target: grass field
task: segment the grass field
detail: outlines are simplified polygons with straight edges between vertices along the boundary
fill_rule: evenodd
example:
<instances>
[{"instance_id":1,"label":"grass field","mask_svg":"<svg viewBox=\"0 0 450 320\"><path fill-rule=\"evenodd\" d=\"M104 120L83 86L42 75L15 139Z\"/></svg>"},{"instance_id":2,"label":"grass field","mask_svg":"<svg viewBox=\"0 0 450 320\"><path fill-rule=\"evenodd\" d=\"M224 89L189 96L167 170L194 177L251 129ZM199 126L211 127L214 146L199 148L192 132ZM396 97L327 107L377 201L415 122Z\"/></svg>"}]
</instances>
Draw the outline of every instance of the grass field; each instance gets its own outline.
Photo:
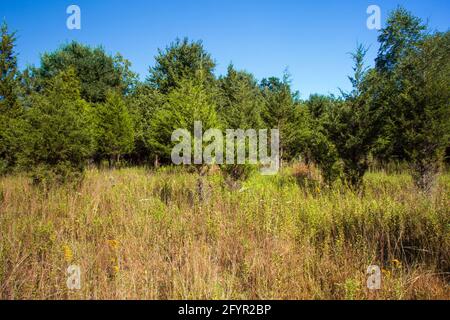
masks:
<instances>
[{"instance_id":1,"label":"grass field","mask_svg":"<svg viewBox=\"0 0 450 320\"><path fill-rule=\"evenodd\" d=\"M432 197L425 197L415 190L409 175L377 172L366 174L364 195L357 195L339 185L329 190L318 183L301 180L292 167L273 177L254 176L233 192L218 172L207 175L203 202L198 199L197 175L176 169L147 170L138 168L107 171L89 170L82 184L75 188L57 187L46 190L33 186L25 176L0 177L0 299L439 299L450 299L450 174L441 175L437 189ZM379 265L382 269L382 286L380 291L369 291L366 286L368 265ZM81 290L67 290L67 267L72 264L81 266Z\"/></svg>"}]
</instances>

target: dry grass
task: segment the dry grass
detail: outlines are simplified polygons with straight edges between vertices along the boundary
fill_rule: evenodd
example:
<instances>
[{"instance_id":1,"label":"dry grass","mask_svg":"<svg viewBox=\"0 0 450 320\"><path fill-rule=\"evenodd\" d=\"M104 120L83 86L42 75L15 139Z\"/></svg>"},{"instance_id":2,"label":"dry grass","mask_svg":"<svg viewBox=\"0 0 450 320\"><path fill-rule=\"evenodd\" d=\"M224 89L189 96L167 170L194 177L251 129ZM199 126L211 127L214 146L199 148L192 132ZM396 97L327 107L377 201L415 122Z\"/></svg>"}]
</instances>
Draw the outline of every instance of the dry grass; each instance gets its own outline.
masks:
<instances>
[{"instance_id":1,"label":"dry grass","mask_svg":"<svg viewBox=\"0 0 450 320\"><path fill-rule=\"evenodd\" d=\"M208 201L200 202L196 194L196 175L172 169L149 172L142 169L128 169L112 171L89 171L82 185L74 189L62 187L45 191L32 186L26 176L0 178L0 299L449 299L450 245L450 175L443 175L433 199L422 196L416 192L408 175L367 174L364 195L359 196L338 186L330 190L322 190L320 184L306 185L298 182L297 169L294 174L288 169L277 177L253 176L240 191L229 191L219 173L208 176ZM366 287L366 268L374 263L383 267L382 290L370 293ZM69 264L80 265L82 272L82 289L70 292L66 287L66 270Z\"/></svg>"}]
</instances>

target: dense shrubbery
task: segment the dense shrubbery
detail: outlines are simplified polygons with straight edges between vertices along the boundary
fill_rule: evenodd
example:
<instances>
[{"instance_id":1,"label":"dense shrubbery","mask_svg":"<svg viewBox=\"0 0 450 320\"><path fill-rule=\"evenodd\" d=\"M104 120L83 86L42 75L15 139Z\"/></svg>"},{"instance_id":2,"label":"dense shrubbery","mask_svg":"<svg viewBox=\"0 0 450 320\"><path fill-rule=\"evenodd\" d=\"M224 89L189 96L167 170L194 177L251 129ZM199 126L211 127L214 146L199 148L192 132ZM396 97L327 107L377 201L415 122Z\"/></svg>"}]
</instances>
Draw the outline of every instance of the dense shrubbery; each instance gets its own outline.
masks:
<instances>
[{"instance_id":1,"label":"dense shrubbery","mask_svg":"<svg viewBox=\"0 0 450 320\"><path fill-rule=\"evenodd\" d=\"M48 180L53 177L60 182L64 182L73 177L79 177L83 170L84 165L91 155L94 149L94 132L88 103L81 99L78 80L73 69L69 69L60 73L48 81L47 86L42 94L34 94L27 98L32 107L26 110L24 116L26 132L22 134L23 140L23 148L18 151L18 166L34 173L33 178L37 183L41 178ZM44 174L47 168L50 174Z\"/></svg>"},{"instance_id":2,"label":"dense shrubbery","mask_svg":"<svg viewBox=\"0 0 450 320\"><path fill-rule=\"evenodd\" d=\"M360 45L352 56L355 63L354 74L349 77L354 90L339 97L314 95L305 101L299 99L297 93L292 91L288 73L281 79L270 77L259 82L250 73L237 70L230 64L227 74L218 78L214 74L215 63L199 41L178 40L159 52L145 82L139 83L135 74L130 71L130 63L120 55L110 56L101 48L93 48L76 43L65 45L55 52L43 54L40 67L31 67L21 72L17 69L14 33L10 33L4 24L1 30L0 59L0 174L24 169L40 177L62 176L56 180L64 181L72 176L68 171L82 172L89 160L109 160L111 166L121 160L137 164L170 163L171 131L180 128L193 129L193 121L200 120L207 127L240 129L279 128L281 135L281 158L285 162L301 158L305 163L314 162L320 169L325 183L330 185L339 177L354 189L360 189L363 177L373 160L385 164L392 161L409 163L417 186L424 191L429 191L449 149L450 115L450 33L429 33L420 20L401 8L392 13L379 37L380 48L374 69L365 67L365 49ZM223 170L236 180L247 178L250 169L224 165Z\"/></svg>"}]
</instances>

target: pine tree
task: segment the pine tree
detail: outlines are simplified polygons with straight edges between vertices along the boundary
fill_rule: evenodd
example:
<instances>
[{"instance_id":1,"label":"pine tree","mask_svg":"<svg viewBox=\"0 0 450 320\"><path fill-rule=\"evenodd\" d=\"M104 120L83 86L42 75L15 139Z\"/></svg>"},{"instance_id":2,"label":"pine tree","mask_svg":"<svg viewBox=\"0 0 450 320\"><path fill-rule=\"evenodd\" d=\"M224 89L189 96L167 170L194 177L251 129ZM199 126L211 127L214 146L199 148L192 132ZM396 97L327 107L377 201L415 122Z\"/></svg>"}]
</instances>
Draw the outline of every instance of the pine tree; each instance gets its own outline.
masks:
<instances>
[{"instance_id":1,"label":"pine tree","mask_svg":"<svg viewBox=\"0 0 450 320\"><path fill-rule=\"evenodd\" d=\"M257 130L264 127L264 123L262 119L262 113L264 106L264 100L255 78L250 74L244 71L237 71L231 63L228 67L227 75L218 79L218 113L222 123L228 129L241 129L246 130L250 129ZM234 184L238 180L243 180L249 177L252 172L256 170L256 165L244 164L230 164L221 166L222 170L226 175L230 183ZM245 147L247 155L249 150L249 146L246 142ZM235 157L237 157L237 148L235 148Z\"/></svg>"},{"instance_id":2,"label":"pine tree","mask_svg":"<svg viewBox=\"0 0 450 320\"><path fill-rule=\"evenodd\" d=\"M292 157L299 157L307 163L313 162L320 168L324 182L329 186L337 179L340 173L339 159L336 147L330 139L328 131L326 129L326 124L329 123L329 118L332 111L340 102L331 97L314 95L305 103L296 103L293 118L288 127L288 134L285 138L285 143L289 146Z\"/></svg>"},{"instance_id":3,"label":"pine tree","mask_svg":"<svg viewBox=\"0 0 450 320\"><path fill-rule=\"evenodd\" d=\"M420 19L401 7L400 7L389 14L385 27L380 32L378 39L380 46L376 60L377 81L374 85L376 86L376 98L374 101L379 107L385 109L384 119L385 124L382 129L374 151L376 157L383 162L396 161L402 161L406 160L407 156L404 148L405 142L401 140L403 128L396 123L396 119L402 118L402 109L397 98L401 93L402 89L399 82L394 77L396 69L399 65L412 50L416 50L426 35L426 27Z\"/></svg>"},{"instance_id":4,"label":"pine tree","mask_svg":"<svg viewBox=\"0 0 450 320\"><path fill-rule=\"evenodd\" d=\"M17 95L18 86L17 75L17 57L14 51L16 39L15 32L9 33L7 24L3 23L0 30L1 41L0 46L0 112L3 114L9 114L13 115L18 113L19 105Z\"/></svg>"},{"instance_id":5,"label":"pine tree","mask_svg":"<svg viewBox=\"0 0 450 320\"><path fill-rule=\"evenodd\" d=\"M121 155L131 152L133 148L134 136L134 131L132 118L123 99L119 93L115 92L108 92L105 103L95 106L94 110L96 127L95 134L96 136L97 150L99 157L108 159L110 166L115 162L119 163Z\"/></svg>"},{"instance_id":6,"label":"pine tree","mask_svg":"<svg viewBox=\"0 0 450 320\"><path fill-rule=\"evenodd\" d=\"M381 30L378 39L380 46L376 60L376 67L379 72L385 72L389 73L393 71L401 59L413 48L424 39L426 27L422 22L420 18L414 16L402 7L400 7L390 13L386 23L386 27Z\"/></svg>"},{"instance_id":7,"label":"pine tree","mask_svg":"<svg viewBox=\"0 0 450 320\"><path fill-rule=\"evenodd\" d=\"M352 58L354 62L354 75L349 77L353 87L351 93L343 93L344 101L337 103L326 122L327 134L335 146L338 154L343 163L343 171L346 183L356 190L360 190L363 177L369 166L369 155L378 136L380 124L380 112L376 104L372 103L371 94L372 83L376 82L374 70L369 71L364 65L364 61L367 50L364 46L359 45L355 53L352 53Z\"/></svg>"},{"instance_id":8,"label":"pine tree","mask_svg":"<svg viewBox=\"0 0 450 320\"><path fill-rule=\"evenodd\" d=\"M265 125L270 129L280 129L280 157L283 159L287 159L292 158L292 153L289 149L286 137L290 135L289 129L291 126L294 115L296 96L297 95L292 93L290 83L289 75L285 72L282 80L272 77L261 81L260 87L264 100L264 106L262 114Z\"/></svg>"},{"instance_id":9,"label":"pine tree","mask_svg":"<svg viewBox=\"0 0 450 320\"><path fill-rule=\"evenodd\" d=\"M335 98L333 95L329 96L322 95L316 94L312 94L306 102L306 105L313 119L319 120L325 115L330 112L330 111L334 106Z\"/></svg>"},{"instance_id":10,"label":"pine tree","mask_svg":"<svg viewBox=\"0 0 450 320\"><path fill-rule=\"evenodd\" d=\"M191 42L186 38L182 40L178 39L164 50L159 50L158 54L155 58L156 62L155 66L150 68L150 75L147 80L150 85L160 91L161 93L166 94L177 86L182 80L194 80L206 87L213 86L215 78L213 72L215 67L215 63L210 56L205 50L201 41Z\"/></svg>"},{"instance_id":11,"label":"pine tree","mask_svg":"<svg viewBox=\"0 0 450 320\"><path fill-rule=\"evenodd\" d=\"M183 80L166 96L166 101L162 107L156 111L150 125L150 132L147 133L148 138L148 142L151 147L160 158L162 162L169 163L171 159L171 152L174 144L171 140L172 133L178 129L185 129L189 131L192 137L194 136L194 124L197 120L202 122L203 132L211 128L221 128L218 119L213 95L205 88L201 81L189 80Z\"/></svg>"},{"instance_id":12,"label":"pine tree","mask_svg":"<svg viewBox=\"0 0 450 320\"><path fill-rule=\"evenodd\" d=\"M401 60L393 75L395 82L399 83L400 93L395 99L399 116L392 119L394 125L398 128L399 138L407 160L411 165L415 183L419 189L425 192L430 192L435 183L437 174L444 159L445 151L450 142L450 31L442 34L438 33L428 37L419 45L414 50L410 50L406 56Z\"/></svg>"},{"instance_id":13,"label":"pine tree","mask_svg":"<svg viewBox=\"0 0 450 320\"><path fill-rule=\"evenodd\" d=\"M432 188L436 179L436 175L444 158L445 150L449 145L449 91L449 32L443 34L437 33L433 34L427 33L426 24L401 7L391 13L388 19L386 28L382 29L379 37L380 49L376 62L377 82L374 91L376 95L375 102L384 108L384 125L377 144L376 155L379 159L386 161L395 160L407 161L411 166L415 183L422 191L429 192Z\"/></svg>"},{"instance_id":14,"label":"pine tree","mask_svg":"<svg viewBox=\"0 0 450 320\"><path fill-rule=\"evenodd\" d=\"M131 156L132 161L139 163L153 163L156 159L152 149L148 142L149 134L151 131L151 122L157 110L163 106L167 97L157 90L146 84L140 84L129 97L127 97L126 102L129 108L130 114L133 120L134 134L135 139L134 146Z\"/></svg>"},{"instance_id":15,"label":"pine tree","mask_svg":"<svg viewBox=\"0 0 450 320\"><path fill-rule=\"evenodd\" d=\"M18 100L18 92L19 86L17 78L17 57L14 49L15 47L16 37L14 32L10 33L6 23L3 23L0 29L0 35L1 39L0 46L0 174L11 170L16 161L16 155L19 143L17 130L20 125L20 117L22 110Z\"/></svg>"},{"instance_id":16,"label":"pine tree","mask_svg":"<svg viewBox=\"0 0 450 320\"><path fill-rule=\"evenodd\" d=\"M62 72L50 80L44 92L33 94L30 98L32 106L26 113L27 127L27 133L24 137L24 146L19 155L19 164L25 169L31 172L35 182L41 183L64 182L80 178L85 166L93 151L93 132L89 112L89 105L80 98L80 85L73 69Z\"/></svg>"},{"instance_id":17,"label":"pine tree","mask_svg":"<svg viewBox=\"0 0 450 320\"><path fill-rule=\"evenodd\" d=\"M218 84L219 89L218 112L223 122L227 128L234 129L258 129L263 127L263 123L261 115L264 104L263 98L258 86L257 82L251 74L243 71L238 71L234 69L233 65L229 65L227 75L219 79Z\"/></svg>"}]
</instances>

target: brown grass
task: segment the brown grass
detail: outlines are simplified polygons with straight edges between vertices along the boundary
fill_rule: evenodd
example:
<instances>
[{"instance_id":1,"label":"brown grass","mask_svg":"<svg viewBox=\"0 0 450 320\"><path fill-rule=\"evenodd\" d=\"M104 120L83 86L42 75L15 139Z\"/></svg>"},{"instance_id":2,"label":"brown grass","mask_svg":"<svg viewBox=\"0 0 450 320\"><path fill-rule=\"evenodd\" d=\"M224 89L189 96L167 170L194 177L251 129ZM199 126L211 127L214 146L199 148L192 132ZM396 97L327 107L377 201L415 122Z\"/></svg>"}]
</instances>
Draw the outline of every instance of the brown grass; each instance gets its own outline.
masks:
<instances>
[{"instance_id":1,"label":"brown grass","mask_svg":"<svg viewBox=\"0 0 450 320\"><path fill-rule=\"evenodd\" d=\"M338 185L331 189L322 190L320 184L311 189L298 183L298 174L310 176L308 168L295 168L293 175L289 168L276 177L253 176L240 190L230 191L218 172L206 177L210 193L207 202L199 201L196 191L197 175L180 170L162 169L157 172L148 172L143 169L127 169L111 171L89 171L82 185L76 188L60 187L46 191L32 186L25 176L0 178L0 299L449 299L450 211L450 175L442 176L436 194L431 199L417 193L409 176L372 173L366 177L364 196L359 196ZM366 288L366 269L373 263L383 268L382 289L373 293ZM66 286L66 270L69 264L80 265L82 272L82 286L80 291L69 291Z\"/></svg>"}]
</instances>

